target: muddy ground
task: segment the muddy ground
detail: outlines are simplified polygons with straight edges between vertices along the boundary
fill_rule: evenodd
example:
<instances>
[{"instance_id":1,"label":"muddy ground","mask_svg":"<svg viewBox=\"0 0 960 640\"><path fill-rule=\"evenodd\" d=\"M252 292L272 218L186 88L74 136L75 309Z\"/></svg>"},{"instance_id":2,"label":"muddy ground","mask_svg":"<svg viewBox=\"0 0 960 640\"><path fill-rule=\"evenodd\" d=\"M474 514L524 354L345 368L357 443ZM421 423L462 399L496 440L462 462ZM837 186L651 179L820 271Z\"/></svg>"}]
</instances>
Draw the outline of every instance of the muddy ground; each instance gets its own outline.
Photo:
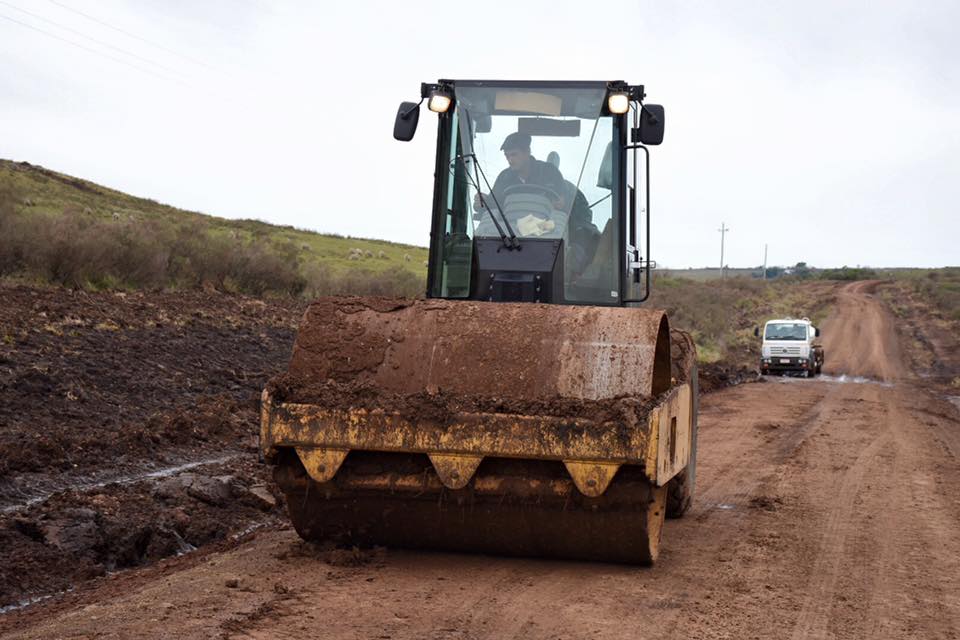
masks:
<instances>
[{"instance_id":1,"label":"muddy ground","mask_svg":"<svg viewBox=\"0 0 960 640\"><path fill-rule=\"evenodd\" d=\"M0 485L0 608L73 587L85 579L190 551L269 520L279 511L266 470L255 461L259 394L268 378L285 368L302 305L289 301L267 301L210 293L89 293L22 286L0 286Z\"/></svg>"},{"instance_id":2,"label":"muddy ground","mask_svg":"<svg viewBox=\"0 0 960 640\"><path fill-rule=\"evenodd\" d=\"M257 463L256 441L260 392L268 379L285 369L305 303L280 300L269 301L211 293L89 293L62 289L0 285L0 494L0 611L79 587L88 580L209 548L211 544L233 544L249 531L285 522L284 509L267 467ZM753 371L735 370L720 363L701 371L702 386L711 390L757 377ZM338 398L362 399L362 389L333 390Z\"/></svg>"},{"instance_id":3,"label":"muddy ground","mask_svg":"<svg viewBox=\"0 0 960 640\"><path fill-rule=\"evenodd\" d=\"M116 460L154 458L159 450L177 447L185 453L203 448L212 441L221 447L228 435L237 437L237 446L250 436L242 417L255 407L264 380L285 366L296 324L303 310L293 302L265 302L245 297L200 293L166 294L92 294L65 290L7 286L0 288L0 476L0 481L22 472L85 470L102 466L104 453Z\"/></svg>"},{"instance_id":4,"label":"muddy ground","mask_svg":"<svg viewBox=\"0 0 960 640\"><path fill-rule=\"evenodd\" d=\"M71 592L0 615L0 637L388 638L960 638L960 467L960 410L949 402L950 381L956 377L957 336L923 322L923 314L892 316L876 282L837 286L837 307L822 327L828 360L821 380L778 378L763 384L740 385L705 395L701 406L698 487L693 509L684 519L666 522L660 562L653 568L385 550L337 550L301 543L272 502L251 452L242 443L233 449L242 457L166 476L65 493L2 516L1 526L39 544L34 555L83 540L119 539L138 522L131 510L157 526L133 548L145 551L131 564L122 551L82 542L74 554L92 581L77 575ZM55 585L45 584L22 593L48 593ZM720 371L730 381L738 372ZM161 442L156 451L174 450Z\"/></svg>"}]
</instances>

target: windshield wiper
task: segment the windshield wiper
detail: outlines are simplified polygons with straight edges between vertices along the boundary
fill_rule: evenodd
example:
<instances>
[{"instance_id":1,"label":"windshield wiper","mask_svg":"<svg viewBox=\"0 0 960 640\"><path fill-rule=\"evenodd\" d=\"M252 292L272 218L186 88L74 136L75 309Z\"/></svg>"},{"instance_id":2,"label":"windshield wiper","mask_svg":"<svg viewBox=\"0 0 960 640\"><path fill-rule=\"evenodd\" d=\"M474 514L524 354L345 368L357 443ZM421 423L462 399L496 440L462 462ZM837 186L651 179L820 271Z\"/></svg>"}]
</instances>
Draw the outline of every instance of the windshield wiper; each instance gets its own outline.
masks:
<instances>
[{"instance_id":1,"label":"windshield wiper","mask_svg":"<svg viewBox=\"0 0 960 640\"><path fill-rule=\"evenodd\" d=\"M465 173L472 183L477 192L481 207L487 211L506 248L511 249L516 249L520 247L519 239L513 230L494 193L475 155L474 153L457 155L457 158L465 163L465 158L470 157L473 163L476 180L471 177L465 166ZM487 204L478 182L481 176L499 213L507 232L503 230L492 210Z\"/></svg>"}]
</instances>

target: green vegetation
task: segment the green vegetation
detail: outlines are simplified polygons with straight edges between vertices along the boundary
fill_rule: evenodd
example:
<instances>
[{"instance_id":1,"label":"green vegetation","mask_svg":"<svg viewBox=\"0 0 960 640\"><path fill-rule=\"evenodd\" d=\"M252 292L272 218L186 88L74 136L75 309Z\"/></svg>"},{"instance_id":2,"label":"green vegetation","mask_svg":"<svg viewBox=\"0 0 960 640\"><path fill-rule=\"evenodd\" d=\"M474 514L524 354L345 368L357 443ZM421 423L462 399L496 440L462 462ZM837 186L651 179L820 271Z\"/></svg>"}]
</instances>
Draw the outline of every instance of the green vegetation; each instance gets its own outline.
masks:
<instances>
[{"instance_id":1,"label":"green vegetation","mask_svg":"<svg viewBox=\"0 0 960 640\"><path fill-rule=\"evenodd\" d=\"M811 266L803 261L791 266L781 266L771 265L766 268L766 277L767 281L778 280L795 280L816 279L845 281L871 279L879 277L876 270L866 267L847 267L822 269ZM762 265L754 268L726 269L722 275L720 268L713 268L664 270L660 272L670 276L699 281L713 281L724 279L747 277L763 280L764 272Z\"/></svg>"},{"instance_id":2,"label":"green vegetation","mask_svg":"<svg viewBox=\"0 0 960 640\"><path fill-rule=\"evenodd\" d=\"M829 269L817 272L817 277L826 280L848 281L876 279L878 276L876 270L865 267L858 267L852 268L845 266L839 269Z\"/></svg>"},{"instance_id":3,"label":"green vegetation","mask_svg":"<svg viewBox=\"0 0 960 640\"><path fill-rule=\"evenodd\" d=\"M920 297L925 300L937 315L950 322L960 322L960 267L949 267L941 269L912 270L897 274L896 281L901 293L912 294ZM894 299L896 294L891 294Z\"/></svg>"},{"instance_id":4,"label":"green vegetation","mask_svg":"<svg viewBox=\"0 0 960 640\"><path fill-rule=\"evenodd\" d=\"M0 160L0 276L86 288L161 288L210 287L259 295L269 293L312 296L341 293L414 296L422 292L426 278L426 248L388 242L326 235L254 220L230 220L177 209L151 200L139 198L29 164Z\"/></svg>"},{"instance_id":5,"label":"green vegetation","mask_svg":"<svg viewBox=\"0 0 960 640\"><path fill-rule=\"evenodd\" d=\"M817 325L825 318L834 299L831 284L816 281L782 280L766 282L747 277L728 278L724 280L700 281L656 274L649 306L668 310L671 326L691 332L698 347L698 357L703 362L724 361L733 364L755 366L759 343L753 334L754 327L773 317L808 317Z\"/></svg>"},{"instance_id":6,"label":"green vegetation","mask_svg":"<svg viewBox=\"0 0 960 640\"><path fill-rule=\"evenodd\" d=\"M925 278L913 281L916 288L930 299L936 308L949 318L956 321L960 321L960 267L953 267L929 272Z\"/></svg>"}]
</instances>

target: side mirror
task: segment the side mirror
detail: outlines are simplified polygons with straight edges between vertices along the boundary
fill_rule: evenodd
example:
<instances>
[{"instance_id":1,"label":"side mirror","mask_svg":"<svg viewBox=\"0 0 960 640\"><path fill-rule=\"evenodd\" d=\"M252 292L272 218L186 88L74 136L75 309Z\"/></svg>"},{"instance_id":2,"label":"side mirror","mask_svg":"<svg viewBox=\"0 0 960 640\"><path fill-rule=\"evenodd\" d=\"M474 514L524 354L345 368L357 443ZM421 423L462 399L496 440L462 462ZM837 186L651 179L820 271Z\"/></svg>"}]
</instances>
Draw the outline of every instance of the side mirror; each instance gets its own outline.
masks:
<instances>
[{"instance_id":1,"label":"side mirror","mask_svg":"<svg viewBox=\"0 0 960 640\"><path fill-rule=\"evenodd\" d=\"M760 332L759 327L755 326L754 331L754 336L756 337L760 337Z\"/></svg>"},{"instance_id":2,"label":"side mirror","mask_svg":"<svg viewBox=\"0 0 960 640\"><path fill-rule=\"evenodd\" d=\"M409 141L413 138L417 128L420 110L419 103L413 102L402 102L399 108L396 116L393 134L394 138L399 141Z\"/></svg>"},{"instance_id":3,"label":"side mirror","mask_svg":"<svg viewBox=\"0 0 960 640\"><path fill-rule=\"evenodd\" d=\"M654 105L644 104L641 111L639 129L639 136L642 143L648 145L658 145L662 143L664 135L665 113L663 105Z\"/></svg>"},{"instance_id":4,"label":"side mirror","mask_svg":"<svg viewBox=\"0 0 960 640\"><path fill-rule=\"evenodd\" d=\"M815 337L820 337L821 333L819 328L815 328Z\"/></svg>"}]
</instances>

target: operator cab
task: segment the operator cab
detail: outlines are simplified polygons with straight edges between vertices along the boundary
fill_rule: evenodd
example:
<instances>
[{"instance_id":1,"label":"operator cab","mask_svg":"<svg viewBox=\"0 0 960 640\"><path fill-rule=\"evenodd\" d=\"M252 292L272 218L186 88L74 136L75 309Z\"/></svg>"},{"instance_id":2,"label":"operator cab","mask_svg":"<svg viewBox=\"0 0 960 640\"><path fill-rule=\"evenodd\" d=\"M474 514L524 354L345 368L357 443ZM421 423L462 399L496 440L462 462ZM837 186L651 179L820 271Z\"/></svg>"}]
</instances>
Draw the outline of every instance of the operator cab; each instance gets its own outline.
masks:
<instances>
[{"instance_id":1,"label":"operator cab","mask_svg":"<svg viewBox=\"0 0 960 640\"><path fill-rule=\"evenodd\" d=\"M427 292L428 297L502 301L620 306L645 300L649 293L649 183L643 179L646 197L638 212L639 165L649 177L647 144L660 144L663 136L663 107L642 104L644 88L619 82L540 82L443 80L421 86L421 97L438 116L437 153ZM401 103L393 135L400 140L412 140L419 116L419 103ZM640 254L640 216L645 220L646 255Z\"/></svg>"}]
</instances>

